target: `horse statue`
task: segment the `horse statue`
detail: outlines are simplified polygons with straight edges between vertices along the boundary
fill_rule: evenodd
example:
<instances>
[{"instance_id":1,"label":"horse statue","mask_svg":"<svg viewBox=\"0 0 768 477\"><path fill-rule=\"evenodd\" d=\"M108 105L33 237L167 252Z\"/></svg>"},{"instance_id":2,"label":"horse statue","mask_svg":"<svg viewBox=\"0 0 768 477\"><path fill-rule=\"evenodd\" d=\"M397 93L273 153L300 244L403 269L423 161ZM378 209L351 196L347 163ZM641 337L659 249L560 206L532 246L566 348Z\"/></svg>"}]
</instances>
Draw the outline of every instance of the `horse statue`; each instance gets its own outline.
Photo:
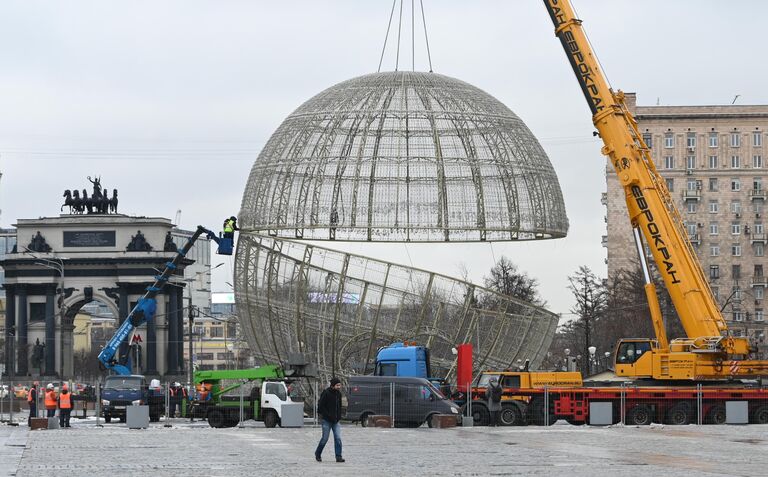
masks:
<instances>
[{"instance_id":1,"label":"horse statue","mask_svg":"<svg viewBox=\"0 0 768 477\"><path fill-rule=\"evenodd\" d=\"M86 209L88 214L92 214L93 212L93 201L88 197L86 189L83 189L82 197L83 203Z\"/></svg>"},{"instance_id":2,"label":"horse statue","mask_svg":"<svg viewBox=\"0 0 768 477\"><path fill-rule=\"evenodd\" d=\"M71 215L73 212L73 207L74 201L72 197L72 194L70 190L65 190L63 196L65 199L64 203L61 207L60 211L63 211L64 206L69 206Z\"/></svg>"},{"instance_id":3,"label":"horse statue","mask_svg":"<svg viewBox=\"0 0 768 477\"><path fill-rule=\"evenodd\" d=\"M109 214L110 200L108 196L108 193L105 188L101 195L101 199L98 207L99 213L104 214Z\"/></svg>"},{"instance_id":4,"label":"horse statue","mask_svg":"<svg viewBox=\"0 0 768 477\"><path fill-rule=\"evenodd\" d=\"M72 207L75 214L82 214L84 210L83 200L80 197L79 192L76 188L72 193L73 201Z\"/></svg>"},{"instance_id":5,"label":"horse statue","mask_svg":"<svg viewBox=\"0 0 768 477\"><path fill-rule=\"evenodd\" d=\"M117 213L118 207L118 191L117 189L113 189L113 196L109 201L109 211L113 213Z\"/></svg>"}]
</instances>

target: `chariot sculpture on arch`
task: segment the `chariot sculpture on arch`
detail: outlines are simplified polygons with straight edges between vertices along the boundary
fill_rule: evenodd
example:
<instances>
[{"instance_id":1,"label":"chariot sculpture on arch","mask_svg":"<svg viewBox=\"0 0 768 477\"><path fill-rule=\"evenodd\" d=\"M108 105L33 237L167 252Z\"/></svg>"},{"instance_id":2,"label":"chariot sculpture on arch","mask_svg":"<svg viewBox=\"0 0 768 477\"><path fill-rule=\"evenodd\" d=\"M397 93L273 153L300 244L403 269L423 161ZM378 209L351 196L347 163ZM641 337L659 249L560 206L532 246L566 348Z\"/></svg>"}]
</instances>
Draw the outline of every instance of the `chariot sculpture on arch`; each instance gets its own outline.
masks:
<instances>
[{"instance_id":1,"label":"chariot sculpture on arch","mask_svg":"<svg viewBox=\"0 0 768 477\"><path fill-rule=\"evenodd\" d=\"M62 212L64 207L69 207L69 214L102 214L117 213L118 201L118 193L117 189L113 189L112 197L109 197L109 193L107 189L102 186L100 176L93 177L87 176L88 181L93 185L91 196L89 197L86 189L82 189L82 196L77 188L64 190L63 196L65 199L61 207Z\"/></svg>"}]
</instances>

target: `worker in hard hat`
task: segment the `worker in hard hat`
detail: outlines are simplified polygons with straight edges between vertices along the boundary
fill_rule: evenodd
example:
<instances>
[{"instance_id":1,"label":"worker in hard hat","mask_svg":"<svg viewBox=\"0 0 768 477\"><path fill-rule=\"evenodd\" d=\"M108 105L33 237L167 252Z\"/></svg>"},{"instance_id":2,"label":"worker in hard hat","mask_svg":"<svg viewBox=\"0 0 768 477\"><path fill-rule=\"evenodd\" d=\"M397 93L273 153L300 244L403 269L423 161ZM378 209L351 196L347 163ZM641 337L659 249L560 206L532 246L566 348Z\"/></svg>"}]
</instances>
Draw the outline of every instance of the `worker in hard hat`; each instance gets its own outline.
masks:
<instances>
[{"instance_id":1,"label":"worker in hard hat","mask_svg":"<svg viewBox=\"0 0 768 477\"><path fill-rule=\"evenodd\" d=\"M62 386L61 392L58 396L57 401L59 412L60 427L70 427L70 417L73 405L72 396L68 389L68 386L65 382Z\"/></svg>"},{"instance_id":2,"label":"worker in hard hat","mask_svg":"<svg viewBox=\"0 0 768 477\"><path fill-rule=\"evenodd\" d=\"M235 216L231 216L231 217L225 220L223 226L223 238L234 239L234 232L240 230L237 224L237 220Z\"/></svg>"},{"instance_id":3,"label":"worker in hard hat","mask_svg":"<svg viewBox=\"0 0 768 477\"><path fill-rule=\"evenodd\" d=\"M55 417L56 410L57 404L57 396L53 385L54 384L50 383L46 386L46 390L44 399L44 403L47 413L47 418Z\"/></svg>"},{"instance_id":4,"label":"worker in hard hat","mask_svg":"<svg viewBox=\"0 0 768 477\"><path fill-rule=\"evenodd\" d=\"M39 382L35 380L28 392L27 397L28 408L29 408L28 426L31 427L31 419L38 417L37 412L37 404L38 390Z\"/></svg>"}]
</instances>

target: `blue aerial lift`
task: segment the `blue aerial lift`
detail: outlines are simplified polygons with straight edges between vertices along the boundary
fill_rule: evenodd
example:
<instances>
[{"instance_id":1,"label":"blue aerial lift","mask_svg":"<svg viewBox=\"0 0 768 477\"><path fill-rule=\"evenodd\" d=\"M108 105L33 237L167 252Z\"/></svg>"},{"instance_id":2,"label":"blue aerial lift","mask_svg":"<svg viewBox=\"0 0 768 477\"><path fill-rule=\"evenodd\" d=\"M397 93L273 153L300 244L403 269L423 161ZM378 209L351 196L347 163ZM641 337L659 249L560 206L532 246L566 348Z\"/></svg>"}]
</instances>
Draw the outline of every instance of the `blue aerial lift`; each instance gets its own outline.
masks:
<instances>
[{"instance_id":1,"label":"blue aerial lift","mask_svg":"<svg viewBox=\"0 0 768 477\"><path fill-rule=\"evenodd\" d=\"M98 356L100 363L107 369L119 375L132 375L132 368L130 357L123 363L119 363L115 357L120 345L129 338L134 330L138 327L154 318L156 311L156 302L155 297L164 287L177 268L179 263L186 255L200 236L204 234L210 239L215 241L218 246L217 254L224 255L232 255L234 238L229 234L218 236L213 232L199 225L194 233L177 253L171 262L167 262L164 271L159 275L155 276L155 281L151 286L147 287L145 295L141 298L125 320Z\"/></svg>"}]
</instances>

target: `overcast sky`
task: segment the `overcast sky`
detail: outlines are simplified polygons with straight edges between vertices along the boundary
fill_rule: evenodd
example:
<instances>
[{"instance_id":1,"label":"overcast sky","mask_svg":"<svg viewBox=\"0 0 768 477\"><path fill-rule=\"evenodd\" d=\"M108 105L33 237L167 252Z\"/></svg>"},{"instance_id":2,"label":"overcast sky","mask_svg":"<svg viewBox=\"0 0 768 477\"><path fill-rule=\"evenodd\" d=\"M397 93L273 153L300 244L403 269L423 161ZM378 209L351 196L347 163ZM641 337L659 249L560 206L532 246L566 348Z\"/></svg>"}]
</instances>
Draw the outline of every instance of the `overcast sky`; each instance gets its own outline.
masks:
<instances>
[{"instance_id":1,"label":"overcast sky","mask_svg":"<svg viewBox=\"0 0 768 477\"><path fill-rule=\"evenodd\" d=\"M91 188L86 176L100 175L106 188L120 190L120 213L172 218L181 210L180 227L219 227L223 217L238 213L247 175L261 147L285 117L308 98L339 81L376 71L392 3L388 0L285 1L4 1L0 2L0 186L0 224L7 228L19 218L58 215L64 189ZM354 243L344 248L456 276L464 263L472 280L480 282L495 260L504 254L541 283L541 293L552 311L567 314L573 305L566 278L584 264L603 277L606 272L601 238L606 232L600 194L605 190L604 163L593 135L590 114L541 0L424 1L434 71L468 82L492 94L522 118L544 146L560 179L570 223L569 237L557 241L443 246L389 244L366 247ZM740 104L767 104L764 20L768 15L768 1L575 0L575 5L613 87L637 92L640 105L730 104L736 93ZM410 1L405 0L399 69L411 69ZM214 291L227 291L233 260L214 257L213 263L226 262L214 273ZM417 24L415 69L428 70L421 26ZM382 70L396 67L392 37Z\"/></svg>"}]
</instances>

